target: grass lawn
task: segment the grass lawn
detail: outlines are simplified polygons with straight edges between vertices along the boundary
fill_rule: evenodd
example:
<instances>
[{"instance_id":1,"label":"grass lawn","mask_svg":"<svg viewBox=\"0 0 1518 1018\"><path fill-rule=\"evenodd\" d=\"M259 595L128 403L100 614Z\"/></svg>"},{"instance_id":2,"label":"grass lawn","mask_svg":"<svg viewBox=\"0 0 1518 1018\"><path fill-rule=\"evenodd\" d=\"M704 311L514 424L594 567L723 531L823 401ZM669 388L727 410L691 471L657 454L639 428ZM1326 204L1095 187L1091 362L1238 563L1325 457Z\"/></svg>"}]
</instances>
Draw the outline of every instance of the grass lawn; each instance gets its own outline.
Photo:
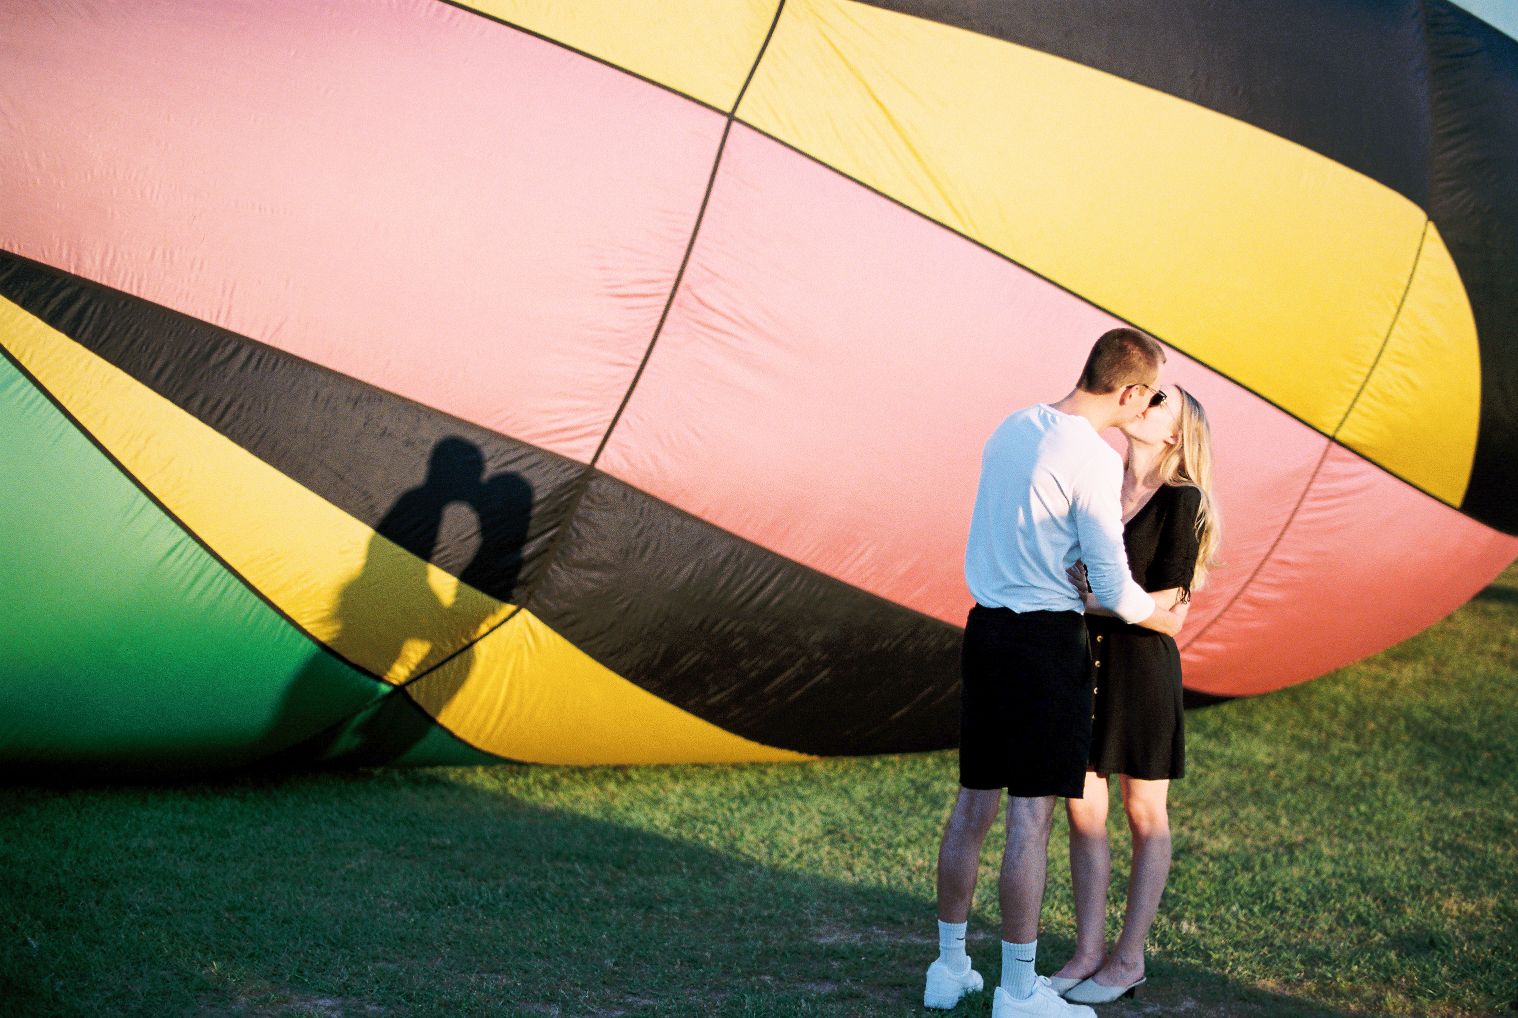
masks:
<instances>
[{"instance_id":1,"label":"grass lawn","mask_svg":"<svg viewBox=\"0 0 1518 1018\"><path fill-rule=\"evenodd\" d=\"M937 839L956 781L952 752L786 766L565 769L546 767L361 771L155 785L0 788L0 1014L35 1016L733 1016L920 1015L921 972L936 951L932 878ZM1150 947L1148 996L1102 1013L1276 1016L1502 1014L1518 1005L1518 566L1449 620L1380 656L1294 690L1190 713L1188 776L1171 790L1176 862ZM1074 934L1062 817L1055 829L1039 969L1058 968ZM987 847L969 946L990 983L998 976L993 845ZM1126 834L1114 829L1115 892L1125 883ZM989 992L964 1002L954 1015L989 1015Z\"/></svg>"}]
</instances>

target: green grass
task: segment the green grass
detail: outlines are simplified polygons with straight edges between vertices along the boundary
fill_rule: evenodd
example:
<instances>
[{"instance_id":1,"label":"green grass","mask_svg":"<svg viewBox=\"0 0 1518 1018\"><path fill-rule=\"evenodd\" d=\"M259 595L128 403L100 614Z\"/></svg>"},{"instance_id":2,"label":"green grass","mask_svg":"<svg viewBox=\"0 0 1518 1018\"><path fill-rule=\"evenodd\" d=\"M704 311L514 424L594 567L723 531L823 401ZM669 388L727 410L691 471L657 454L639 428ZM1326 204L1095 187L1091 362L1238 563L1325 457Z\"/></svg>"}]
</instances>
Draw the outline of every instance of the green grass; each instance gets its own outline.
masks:
<instances>
[{"instance_id":1,"label":"green grass","mask_svg":"<svg viewBox=\"0 0 1518 1018\"><path fill-rule=\"evenodd\" d=\"M919 1014L920 973L934 953L932 863L957 773L952 752L789 766L564 769L544 767L364 771L155 785L0 788L0 1013L33 1016L434 1016L503 1015L818 1016ZM1305 686L1188 715L1189 776L1171 791L1176 863L1151 943L1148 996L1104 1013L1276 1016L1497 1014L1512 1007L1518 986L1518 567L1451 618L1403 646ZM1040 969L1057 968L1073 933L1062 819L1054 834ZM988 845L969 945L990 980L998 973L993 846ZM1115 829L1116 889L1125 881L1126 835ZM988 993L965 1002L955 1014L989 1015Z\"/></svg>"}]
</instances>

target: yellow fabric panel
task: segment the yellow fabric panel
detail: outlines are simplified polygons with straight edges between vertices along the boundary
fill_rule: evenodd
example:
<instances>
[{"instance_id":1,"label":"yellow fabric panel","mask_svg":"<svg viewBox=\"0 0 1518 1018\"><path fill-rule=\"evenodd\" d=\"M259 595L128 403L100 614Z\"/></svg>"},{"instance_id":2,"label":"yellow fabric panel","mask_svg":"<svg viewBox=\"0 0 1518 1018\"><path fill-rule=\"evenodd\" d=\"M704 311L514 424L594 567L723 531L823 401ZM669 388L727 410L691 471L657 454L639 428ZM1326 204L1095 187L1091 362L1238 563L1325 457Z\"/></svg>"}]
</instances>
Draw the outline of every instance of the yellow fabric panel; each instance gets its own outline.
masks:
<instances>
[{"instance_id":1,"label":"yellow fabric panel","mask_svg":"<svg viewBox=\"0 0 1518 1018\"><path fill-rule=\"evenodd\" d=\"M1227 116L1076 63L973 33L844 0L790 0L737 115L740 119L1011 258L1243 383L1327 434L1338 426L1382 345L1413 266L1425 215L1403 196L1316 153Z\"/></svg>"},{"instance_id":2,"label":"yellow fabric panel","mask_svg":"<svg viewBox=\"0 0 1518 1018\"><path fill-rule=\"evenodd\" d=\"M299 625L349 659L394 683L402 681L477 636L506 615L511 607L485 595L399 547L12 302L0 299L0 337L8 349L73 416L186 526Z\"/></svg>"},{"instance_id":3,"label":"yellow fabric panel","mask_svg":"<svg viewBox=\"0 0 1518 1018\"><path fill-rule=\"evenodd\" d=\"M1455 507L1463 500L1473 465L1481 407L1480 358L1475 320L1455 264L1435 225L1430 221L1424 246L1401 311L1378 363L1337 437L1338 441Z\"/></svg>"},{"instance_id":4,"label":"yellow fabric panel","mask_svg":"<svg viewBox=\"0 0 1518 1018\"><path fill-rule=\"evenodd\" d=\"M524 762L562 764L609 764L796 761L814 758L750 741L700 719L621 678L588 656L525 609L460 656L405 688L421 706L461 738L487 751Z\"/></svg>"},{"instance_id":5,"label":"yellow fabric panel","mask_svg":"<svg viewBox=\"0 0 1518 1018\"><path fill-rule=\"evenodd\" d=\"M555 40L726 111L732 108L759 52L774 17L779 0L574 0L466 0L465 5Z\"/></svg>"},{"instance_id":6,"label":"yellow fabric panel","mask_svg":"<svg viewBox=\"0 0 1518 1018\"><path fill-rule=\"evenodd\" d=\"M710 724L656 697L600 665L530 614L493 599L397 546L15 304L0 298L0 341L70 413L173 513L277 606L345 656L396 683L416 675L456 650L456 656L406 689L445 725L479 747L514 759L549 763L608 763L794 761L812 757L755 743Z\"/></svg>"}]
</instances>

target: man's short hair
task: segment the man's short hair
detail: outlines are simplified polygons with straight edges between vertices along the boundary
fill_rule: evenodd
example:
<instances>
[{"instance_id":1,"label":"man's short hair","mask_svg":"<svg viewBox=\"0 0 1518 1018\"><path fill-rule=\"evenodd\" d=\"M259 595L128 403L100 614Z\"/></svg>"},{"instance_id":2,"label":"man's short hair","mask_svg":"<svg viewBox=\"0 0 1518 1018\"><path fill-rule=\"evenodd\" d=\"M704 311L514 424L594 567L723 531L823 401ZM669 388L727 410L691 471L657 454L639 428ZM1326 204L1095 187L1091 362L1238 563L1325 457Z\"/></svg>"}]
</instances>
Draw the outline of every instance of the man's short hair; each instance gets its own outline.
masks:
<instances>
[{"instance_id":1,"label":"man's short hair","mask_svg":"<svg viewBox=\"0 0 1518 1018\"><path fill-rule=\"evenodd\" d=\"M1111 393L1128 384L1143 381L1153 376L1166 358L1161 344L1152 337L1136 329L1125 327L1113 328L1100 336L1092 348L1077 385L1083 391L1099 395Z\"/></svg>"}]
</instances>

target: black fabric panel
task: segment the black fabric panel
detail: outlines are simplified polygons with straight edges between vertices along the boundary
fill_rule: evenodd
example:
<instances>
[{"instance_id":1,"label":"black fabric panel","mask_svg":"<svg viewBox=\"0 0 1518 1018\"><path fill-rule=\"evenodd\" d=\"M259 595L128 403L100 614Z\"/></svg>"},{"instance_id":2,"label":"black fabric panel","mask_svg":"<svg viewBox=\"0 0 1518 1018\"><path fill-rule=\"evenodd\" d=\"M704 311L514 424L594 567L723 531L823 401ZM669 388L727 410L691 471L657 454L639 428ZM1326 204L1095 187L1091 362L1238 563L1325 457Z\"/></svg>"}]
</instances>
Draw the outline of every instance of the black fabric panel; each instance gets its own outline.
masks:
<instances>
[{"instance_id":1,"label":"black fabric panel","mask_svg":"<svg viewBox=\"0 0 1518 1018\"><path fill-rule=\"evenodd\" d=\"M957 745L959 630L802 567L595 471L575 506L575 484L590 468L499 436L198 320L16 256L0 253L0 294L106 359L293 478L416 553L503 599L527 604L547 624L615 672L697 716L761 742L823 755L932 749ZM439 534L440 506L471 494L483 474L507 493L485 506L485 528L505 537ZM571 506L575 516L549 564L550 541Z\"/></svg>"},{"instance_id":2,"label":"black fabric panel","mask_svg":"<svg viewBox=\"0 0 1518 1018\"><path fill-rule=\"evenodd\" d=\"M532 582L585 466L510 439L177 312L8 253L0 252L0 294L102 357L296 481L412 552L498 599L515 603ZM445 515L445 509L460 502L476 511Z\"/></svg>"},{"instance_id":3,"label":"black fabric panel","mask_svg":"<svg viewBox=\"0 0 1518 1018\"><path fill-rule=\"evenodd\" d=\"M1183 706L1185 710L1195 710L1230 702L1238 697L1214 695L1183 688Z\"/></svg>"},{"instance_id":4,"label":"black fabric panel","mask_svg":"<svg viewBox=\"0 0 1518 1018\"><path fill-rule=\"evenodd\" d=\"M1427 208L1429 119L1425 95L1426 61L1419 2L1413 0L1080 0L863 0L871 5L951 25L1060 56L1221 112L1301 144L1377 180Z\"/></svg>"},{"instance_id":5,"label":"black fabric panel","mask_svg":"<svg viewBox=\"0 0 1518 1018\"><path fill-rule=\"evenodd\" d=\"M1431 215L1449 247L1473 307L1481 348L1482 416L1471 483L1462 508L1473 517L1510 534L1518 534L1518 42L1450 3L1433 0L1426 7L1432 71L1430 92L1435 124Z\"/></svg>"},{"instance_id":6,"label":"black fabric panel","mask_svg":"<svg viewBox=\"0 0 1518 1018\"><path fill-rule=\"evenodd\" d=\"M765 744L821 755L847 755L936 749L957 746L960 629L885 601L751 544L598 472L591 480L553 562L526 607L594 658L655 694L723 728Z\"/></svg>"}]
</instances>

